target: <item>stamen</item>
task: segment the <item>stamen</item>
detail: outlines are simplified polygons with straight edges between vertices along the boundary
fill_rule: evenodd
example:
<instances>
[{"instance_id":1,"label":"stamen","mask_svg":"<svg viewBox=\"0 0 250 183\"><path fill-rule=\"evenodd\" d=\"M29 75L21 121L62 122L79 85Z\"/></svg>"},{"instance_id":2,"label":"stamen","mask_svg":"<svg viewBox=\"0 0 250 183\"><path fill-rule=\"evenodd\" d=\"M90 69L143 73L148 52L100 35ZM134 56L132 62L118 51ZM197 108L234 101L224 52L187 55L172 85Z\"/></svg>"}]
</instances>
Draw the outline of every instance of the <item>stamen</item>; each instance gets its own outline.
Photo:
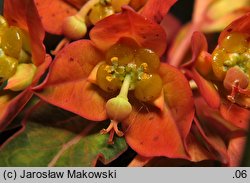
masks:
<instances>
[{"instance_id":1,"label":"stamen","mask_svg":"<svg viewBox=\"0 0 250 183\"><path fill-rule=\"evenodd\" d=\"M125 74L125 67L123 66L119 66L116 70L117 74L121 74L119 75Z\"/></svg>"},{"instance_id":2,"label":"stamen","mask_svg":"<svg viewBox=\"0 0 250 183\"><path fill-rule=\"evenodd\" d=\"M144 71L148 68L148 64L147 63L143 63L139 66L143 68L143 72Z\"/></svg>"},{"instance_id":3,"label":"stamen","mask_svg":"<svg viewBox=\"0 0 250 183\"><path fill-rule=\"evenodd\" d=\"M108 73L112 73L114 70L115 69L111 66L107 65L104 70Z\"/></svg>"},{"instance_id":4,"label":"stamen","mask_svg":"<svg viewBox=\"0 0 250 183\"><path fill-rule=\"evenodd\" d=\"M230 67L231 67L237 64L236 60L226 60L224 63L225 66Z\"/></svg>"},{"instance_id":5,"label":"stamen","mask_svg":"<svg viewBox=\"0 0 250 183\"><path fill-rule=\"evenodd\" d=\"M140 73L138 76L138 80L148 79L153 76L150 74L144 73Z\"/></svg>"},{"instance_id":6,"label":"stamen","mask_svg":"<svg viewBox=\"0 0 250 183\"><path fill-rule=\"evenodd\" d=\"M117 62L118 62L118 57L112 57L111 60L112 63Z\"/></svg>"},{"instance_id":7,"label":"stamen","mask_svg":"<svg viewBox=\"0 0 250 183\"><path fill-rule=\"evenodd\" d=\"M132 63L128 63L126 67L126 72L128 73L137 71L136 70L136 64Z\"/></svg>"}]
</instances>

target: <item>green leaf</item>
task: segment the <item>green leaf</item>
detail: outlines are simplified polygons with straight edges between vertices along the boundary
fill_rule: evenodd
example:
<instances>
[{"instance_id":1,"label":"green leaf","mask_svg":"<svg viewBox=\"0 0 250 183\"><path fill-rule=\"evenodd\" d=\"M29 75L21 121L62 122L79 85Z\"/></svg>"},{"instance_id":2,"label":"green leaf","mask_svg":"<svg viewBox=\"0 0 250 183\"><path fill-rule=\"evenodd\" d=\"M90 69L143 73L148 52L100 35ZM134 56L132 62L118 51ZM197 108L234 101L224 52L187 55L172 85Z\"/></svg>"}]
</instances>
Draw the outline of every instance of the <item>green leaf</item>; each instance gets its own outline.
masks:
<instances>
[{"instance_id":1,"label":"green leaf","mask_svg":"<svg viewBox=\"0 0 250 183\"><path fill-rule=\"evenodd\" d=\"M102 135L98 133L104 127L102 123L92 122L71 113L47 104L40 103L29 111L29 114L24 121L27 123L16 135L6 142L0 150L0 166L94 166L97 160L100 159L105 165L115 159L127 149L127 146L124 138L115 138L115 144L111 145L107 144L108 135Z\"/></svg>"}]
</instances>

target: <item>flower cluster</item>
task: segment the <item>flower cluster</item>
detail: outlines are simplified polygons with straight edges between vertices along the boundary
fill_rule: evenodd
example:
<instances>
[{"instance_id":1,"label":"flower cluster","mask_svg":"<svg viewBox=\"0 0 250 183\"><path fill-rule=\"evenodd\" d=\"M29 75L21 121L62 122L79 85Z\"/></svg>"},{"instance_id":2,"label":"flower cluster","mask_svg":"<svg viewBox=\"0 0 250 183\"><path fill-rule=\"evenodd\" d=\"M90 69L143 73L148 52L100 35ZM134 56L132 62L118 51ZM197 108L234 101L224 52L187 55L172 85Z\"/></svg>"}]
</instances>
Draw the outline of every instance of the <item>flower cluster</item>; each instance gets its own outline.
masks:
<instances>
[{"instance_id":1,"label":"flower cluster","mask_svg":"<svg viewBox=\"0 0 250 183\"><path fill-rule=\"evenodd\" d=\"M239 166L243 152L250 119L250 13L249 4L242 3L241 7L232 3L232 8L222 11L224 1L209 0L197 1L194 8L193 19L183 27L176 17L168 12L173 5L179 3L174 0L59 0L52 1L44 0L28 0L17 2L13 0L4 0L4 15L0 17L0 128L2 132L6 131L16 116L21 116L25 113L24 121L21 125L23 128L3 144L0 151L4 151L10 142L20 138L19 134L25 133L25 126L29 124L27 119L34 119L31 114L32 110L44 111L39 109L41 101L53 105L67 113L68 111L91 124L105 121L110 123L102 129L95 125L99 139L108 134L107 147L118 147L117 139L124 138L127 144L137 155L132 164L140 159L142 164L153 162L156 157L165 157L173 159L181 159L191 162L200 162L204 160L219 161L222 166ZM34 94L39 105L29 104L27 113L23 109ZM81 135L64 147L72 146ZM52 164L59 159L60 153L52 160ZM97 148L98 156L102 153ZM52 37L58 38L56 43ZM216 14L211 12L223 12Z\"/></svg>"}]
</instances>

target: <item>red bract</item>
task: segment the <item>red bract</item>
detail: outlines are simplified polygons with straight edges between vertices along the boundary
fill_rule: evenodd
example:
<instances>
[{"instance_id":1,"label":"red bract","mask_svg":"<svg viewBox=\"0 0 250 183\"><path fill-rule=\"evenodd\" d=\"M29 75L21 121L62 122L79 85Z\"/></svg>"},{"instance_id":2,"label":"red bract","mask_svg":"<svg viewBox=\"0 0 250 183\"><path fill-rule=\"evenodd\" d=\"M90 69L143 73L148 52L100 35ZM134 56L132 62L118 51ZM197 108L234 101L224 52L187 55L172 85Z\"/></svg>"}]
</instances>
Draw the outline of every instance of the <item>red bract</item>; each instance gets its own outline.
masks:
<instances>
[{"instance_id":1,"label":"red bract","mask_svg":"<svg viewBox=\"0 0 250 183\"><path fill-rule=\"evenodd\" d=\"M239 128L239 127L231 123L221 115L220 111L219 111L208 106L202 97L197 97L195 100L197 118L196 116L189 135L188 142L189 147L195 147L188 150L191 156L195 161L199 161L209 159L213 159L219 161L224 164L228 166L239 166L240 161L244 150L244 140L246 137L246 129ZM232 114L237 115L233 109L231 110L229 109ZM194 135L198 141L191 140ZM248 122L249 118L245 121ZM240 119L243 120L244 118Z\"/></svg>"},{"instance_id":2,"label":"red bract","mask_svg":"<svg viewBox=\"0 0 250 183\"><path fill-rule=\"evenodd\" d=\"M25 30L29 33L30 42L31 46L32 58L33 63L37 68L36 72L31 85L27 88L20 92L14 92L7 90L1 91L0 96L0 111L1 109L0 118L0 130L4 129L15 117L22 109L29 100L32 97L33 93L30 88L36 84L44 72L47 68L50 62L50 57L46 57L45 49L43 45L44 31L40 22L38 14L33 1L29 0L22 1L6 0L4 3L4 16L7 20L10 25L19 27Z\"/></svg>"},{"instance_id":3,"label":"red bract","mask_svg":"<svg viewBox=\"0 0 250 183\"><path fill-rule=\"evenodd\" d=\"M46 31L52 34L61 35L63 34L62 25L63 27L63 21L68 17L74 15L84 6L86 2L89 2L86 0L82 0L78 1L72 0L52 0L54 1L46 0L35 0L38 11L42 21L44 27ZM157 22L160 22L165 15L168 11L171 6L177 1L175 0L148 0L144 1L138 0L133 0L133 2L131 2L131 7L136 6L133 8L140 8L140 9L139 13L144 16L148 18Z\"/></svg>"},{"instance_id":4,"label":"red bract","mask_svg":"<svg viewBox=\"0 0 250 183\"><path fill-rule=\"evenodd\" d=\"M159 1L153 0L148 0L144 7L142 9L140 13L142 15L156 22L160 23L163 18L169 10L169 8L178 0L157 0Z\"/></svg>"},{"instance_id":5,"label":"red bract","mask_svg":"<svg viewBox=\"0 0 250 183\"><path fill-rule=\"evenodd\" d=\"M222 31L229 23L245 14L245 13L249 12L249 2L244 0L237 1L231 0L197 0L194 2L194 6L192 14L192 21L189 22L184 26L180 30L177 35L177 39L173 43L173 45L169 48L169 52L167 54L167 60L170 65L178 66L185 60L185 56L188 52L188 50L193 32L197 31L201 31L205 33L213 33ZM230 6L227 5L230 4Z\"/></svg>"},{"instance_id":6,"label":"red bract","mask_svg":"<svg viewBox=\"0 0 250 183\"><path fill-rule=\"evenodd\" d=\"M106 120L108 118L105 107L107 100L114 96L102 90L96 85L88 81L88 77L96 65L104 60L104 53L119 40L126 38L132 39L141 47L150 49L161 56L165 50L166 36L164 30L157 24L147 20L133 11L129 8L124 8L122 13L110 16L97 23L90 33L91 40L82 40L71 43L58 53L50 69L48 76L44 82L36 88L36 94L44 100L52 104L73 112L89 120L98 121ZM188 158L185 141L194 115L192 93L188 83L182 73L175 68L162 62L158 73L161 77L163 84L163 106L157 107L151 104L140 102L131 92L128 99L132 106L132 111L127 119L120 121L122 126L125 137L129 145L140 154L144 156L162 156L184 158Z\"/></svg>"},{"instance_id":7,"label":"red bract","mask_svg":"<svg viewBox=\"0 0 250 183\"><path fill-rule=\"evenodd\" d=\"M218 160L230 166L238 166L240 158L244 149L244 140L249 125L250 111L242 107L243 103L239 103L239 99L244 99L244 107L249 105L249 95L247 91L249 91L249 86L242 89L243 84L242 79L243 72L239 73L231 69L227 70L224 77L215 73L217 68L211 64L217 64L216 61L221 62L225 60L215 59L214 52L212 57L207 51L207 43L205 38L200 32L195 32L192 37L192 45L193 57L187 64L183 65L187 76L194 80L202 97L196 99L196 117L189 138L191 138L195 135L200 137L201 141L206 144L210 148L204 148L197 142L193 141L195 145L190 141L191 146L197 147L196 152L203 152L203 153L193 154L195 159L201 160L210 158ZM230 24L220 35L219 40L219 44L216 49L223 44L223 39L235 32L240 33L245 33L249 34L250 27L249 20L250 14L248 13ZM236 79L240 84L235 87L234 83ZM230 96L234 97L235 100L231 100ZM193 148L189 150L193 153ZM233 96L232 91L236 92ZM246 69L246 73L250 72ZM215 109L219 107L219 111ZM218 154L217 155L213 157L214 154ZM212 85L216 85L216 88Z\"/></svg>"},{"instance_id":8,"label":"red bract","mask_svg":"<svg viewBox=\"0 0 250 183\"><path fill-rule=\"evenodd\" d=\"M214 156L214 159L220 161L224 164L228 164L229 162L229 156L227 153L227 144L230 138L233 133L238 131L239 129L229 123L221 117L220 113L216 110L211 108L204 102L202 98L197 98L196 101L196 106L197 118L194 125L198 127L196 128L198 129L197 133L201 135L203 143L205 143L207 147L205 147L206 151L207 151L212 155L210 156Z\"/></svg>"},{"instance_id":9,"label":"red bract","mask_svg":"<svg viewBox=\"0 0 250 183\"><path fill-rule=\"evenodd\" d=\"M52 0L54 1L46 0L35 0L36 6L38 10L44 28L46 32L50 32L49 33L58 35L62 34L62 28L63 20L67 17L73 15L77 13L77 9L73 6L67 2L63 0Z\"/></svg>"},{"instance_id":10,"label":"red bract","mask_svg":"<svg viewBox=\"0 0 250 183\"><path fill-rule=\"evenodd\" d=\"M219 107L219 94L222 101L221 107L223 112L221 113L227 114L226 109L235 109L235 111L240 111L245 114L236 117L243 117L243 122L247 121L249 117L245 117L250 115L248 110L246 110L240 107L235 107L231 108L230 105L233 105L232 102L240 105L245 107L249 106L249 87L241 88L242 85L235 86L233 82L238 79L240 80L242 79L242 83L246 81L241 78L245 74L238 73L237 69L232 69L232 68L227 71L226 78L224 75L224 81L220 77L219 80L214 72L216 68L212 68L212 62L216 62L212 57L207 51L207 45L205 37L199 32L195 32L193 35L192 40L193 56L190 62L182 66L187 69L187 75L193 78L200 90L200 93L211 107ZM218 47L221 43L223 39L229 35L234 32L241 33L249 33L250 29L249 21L250 15L249 13L233 22L220 34ZM213 83L217 86L217 90L212 86L207 84L208 80ZM223 116L230 121L240 121L230 118L226 118L226 115ZM250 69L246 68L246 73L248 73ZM231 100L231 97L234 97L235 102ZM223 101L228 100L228 103ZM199 74L197 71L194 70L199 70Z\"/></svg>"},{"instance_id":11,"label":"red bract","mask_svg":"<svg viewBox=\"0 0 250 183\"><path fill-rule=\"evenodd\" d=\"M91 40L95 43L98 48L105 51L111 46L115 44L121 37L128 37L133 39L137 41L141 47L145 47L154 51L160 56L163 54L166 48L166 36L163 31L162 27L156 25L155 23L147 21L144 17L140 16L135 16L134 17L135 13L129 13L130 11L126 10L124 13L115 15L104 20L97 24L96 23L95 29L90 32L90 36ZM136 23L130 23L134 21ZM119 22L112 23L116 21ZM147 26L144 25L147 24Z\"/></svg>"},{"instance_id":12,"label":"red bract","mask_svg":"<svg viewBox=\"0 0 250 183\"><path fill-rule=\"evenodd\" d=\"M198 69L202 73L207 74L210 72L211 68L211 57L207 51L208 47L207 44L206 39L202 33L198 32L194 32L192 38L192 49L193 55L190 61L184 65L182 66L185 70L187 76L193 79L197 85L199 89L201 94L209 105L214 108L218 108L220 104L220 100L218 92L215 89L211 82L210 82L203 78L197 70Z\"/></svg>"}]
</instances>

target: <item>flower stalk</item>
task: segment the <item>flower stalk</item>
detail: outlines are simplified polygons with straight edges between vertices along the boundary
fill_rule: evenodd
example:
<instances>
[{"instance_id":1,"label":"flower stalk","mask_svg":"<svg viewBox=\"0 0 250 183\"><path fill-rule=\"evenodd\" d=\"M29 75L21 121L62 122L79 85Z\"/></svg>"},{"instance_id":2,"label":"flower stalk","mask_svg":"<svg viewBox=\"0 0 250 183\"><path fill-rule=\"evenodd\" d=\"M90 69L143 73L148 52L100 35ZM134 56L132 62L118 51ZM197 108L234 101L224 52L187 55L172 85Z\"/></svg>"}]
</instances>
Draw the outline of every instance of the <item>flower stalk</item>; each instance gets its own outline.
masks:
<instances>
[{"instance_id":1,"label":"flower stalk","mask_svg":"<svg viewBox=\"0 0 250 183\"><path fill-rule=\"evenodd\" d=\"M128 100L127 96L131 81L131 74L127 74L123 82L119 95L109 100L108 101L106 105L107 114L111 120L110 124L107 129L103 129L99 132L102 134L110 133L110 137L108 142L109 144L113 144L113 140L114 132L120 137L124 135L124 133L118 129L118 123L127 118L131 112L132 111L132 107Z\"/></svg>"}]
</instances>

